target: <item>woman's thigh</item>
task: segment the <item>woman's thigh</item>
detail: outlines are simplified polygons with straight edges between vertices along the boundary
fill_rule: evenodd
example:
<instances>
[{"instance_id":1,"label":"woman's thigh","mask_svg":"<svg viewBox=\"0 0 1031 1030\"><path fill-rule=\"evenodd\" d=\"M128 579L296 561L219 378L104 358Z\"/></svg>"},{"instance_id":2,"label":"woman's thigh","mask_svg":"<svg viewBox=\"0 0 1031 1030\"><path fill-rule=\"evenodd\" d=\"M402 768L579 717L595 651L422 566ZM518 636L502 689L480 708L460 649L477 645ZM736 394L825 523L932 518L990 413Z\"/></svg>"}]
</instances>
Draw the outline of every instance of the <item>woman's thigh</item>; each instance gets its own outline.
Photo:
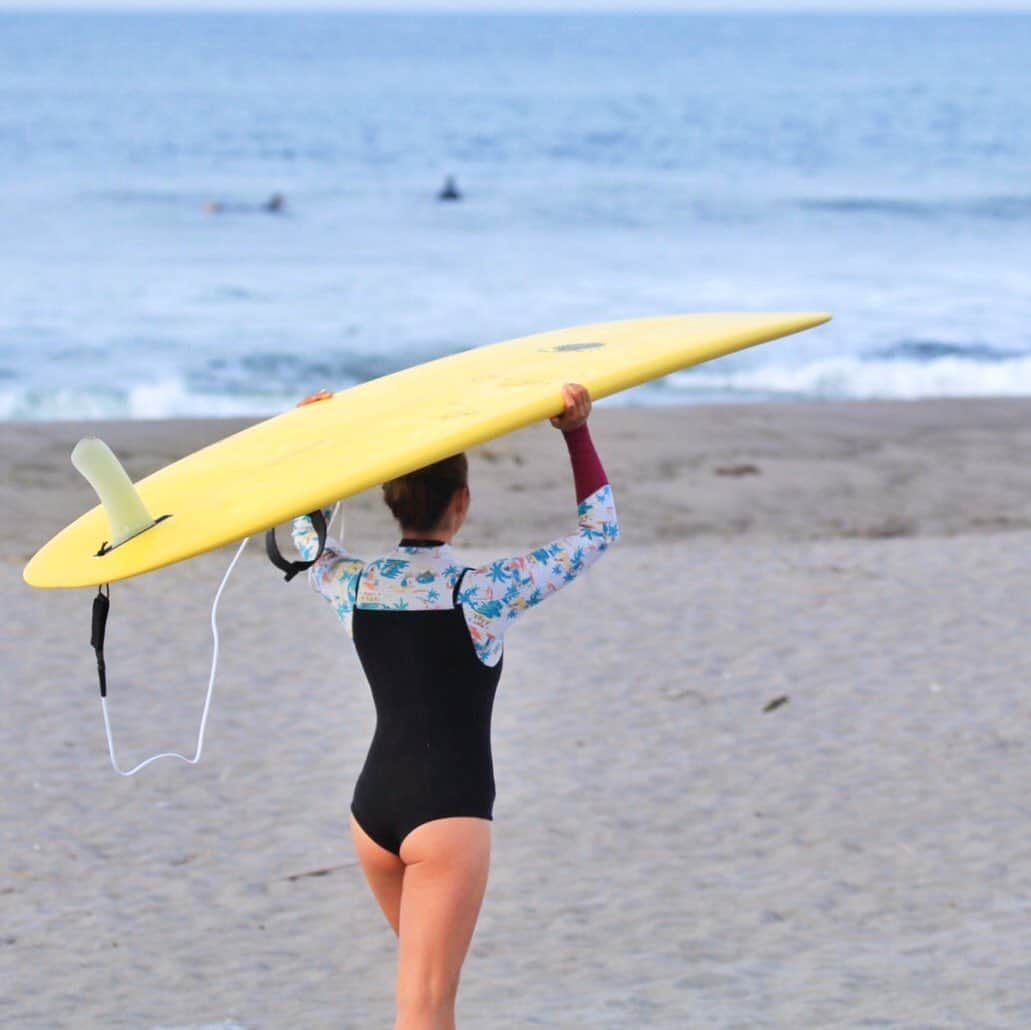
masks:
<instances>
[{"instance_id":1,"label":"woman's thigh","mask_svg":"<svg viewBox=\"0 0 1031 1030\"><path fill-rule=\"evenodd\" d=\"M457 990L458 979L475 927L486 887L490 859L491 825L489 820L471 817L450 817L423 823L405 837L400 849L405 868L400 911L400 943L398 977L398 993L441 995Z\"/></svg>"},{"instance_id":2,"label":"woman's thigh","mask_svg":"<svg viewBox=\"0 0 1031 1030\"><path fill-rule=\"evenodd\" d=\"M350 820L351 831L358 857L370 888L396 935L399 931L400 908L405 865L398 856L373 841L365 832L351 813Z\"/></svg>"}]
</instances>

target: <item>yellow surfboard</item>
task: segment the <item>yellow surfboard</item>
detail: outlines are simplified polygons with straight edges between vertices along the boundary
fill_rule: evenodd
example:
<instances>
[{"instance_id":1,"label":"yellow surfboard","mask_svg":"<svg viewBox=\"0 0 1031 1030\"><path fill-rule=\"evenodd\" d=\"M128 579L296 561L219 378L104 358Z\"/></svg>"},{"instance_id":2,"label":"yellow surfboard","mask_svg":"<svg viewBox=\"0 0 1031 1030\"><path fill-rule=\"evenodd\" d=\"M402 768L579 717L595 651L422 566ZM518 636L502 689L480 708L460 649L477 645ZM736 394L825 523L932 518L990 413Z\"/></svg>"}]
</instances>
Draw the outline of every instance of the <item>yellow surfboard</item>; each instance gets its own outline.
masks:
<instances>
[{"instance_id":1,"label":"yellow surfboard","mask_svg":"<svg viewBox=\"0 0 1031 1030\"><path fill-rule=\"evenodd\" d=\"M202 449L139 481L136 489L157 524L109 550L105 547L112 535L104 508L99 505L54 537L29 562L23 576L31 586L49 588L85 587L114 582L175 563L269 528L440 459L559 413L562 409L561 384L579 381L597 399L726 354L821 324L831 317L822 313L769 313L765 314L702 314L641 319L569 328L473 349L404 370L342 391L329 400L288 411Z\"/></svg>"}]
</instances>

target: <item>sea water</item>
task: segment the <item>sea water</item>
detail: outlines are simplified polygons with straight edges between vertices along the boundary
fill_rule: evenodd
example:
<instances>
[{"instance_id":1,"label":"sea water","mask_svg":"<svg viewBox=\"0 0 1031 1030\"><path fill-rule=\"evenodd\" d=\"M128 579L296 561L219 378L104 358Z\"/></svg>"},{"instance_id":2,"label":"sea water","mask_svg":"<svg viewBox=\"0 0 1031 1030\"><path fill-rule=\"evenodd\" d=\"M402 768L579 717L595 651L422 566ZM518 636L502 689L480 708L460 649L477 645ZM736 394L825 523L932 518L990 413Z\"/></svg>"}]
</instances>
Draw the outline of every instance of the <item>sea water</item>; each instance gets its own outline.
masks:
<instances>
[{"instance_id":1,"label":"sea water","mask_svg":"<svg viewBox=\"0 0 1031 1030\"><path fill-rule=\"evenodd\" d=\"M6 14L0 14L0 418L34 419L271 413L320 387L335 389L470 346L568 325L669 313L718 310L831 310L832 325L667 378L626 395L635 403L761 398L882 397L1031 393L1031 16L843 16ZM446 176L453 175L464 197L448 204L435 198ZM280 211L264 209L276 193L286 198Z\"/></svg>"}]
</instances>

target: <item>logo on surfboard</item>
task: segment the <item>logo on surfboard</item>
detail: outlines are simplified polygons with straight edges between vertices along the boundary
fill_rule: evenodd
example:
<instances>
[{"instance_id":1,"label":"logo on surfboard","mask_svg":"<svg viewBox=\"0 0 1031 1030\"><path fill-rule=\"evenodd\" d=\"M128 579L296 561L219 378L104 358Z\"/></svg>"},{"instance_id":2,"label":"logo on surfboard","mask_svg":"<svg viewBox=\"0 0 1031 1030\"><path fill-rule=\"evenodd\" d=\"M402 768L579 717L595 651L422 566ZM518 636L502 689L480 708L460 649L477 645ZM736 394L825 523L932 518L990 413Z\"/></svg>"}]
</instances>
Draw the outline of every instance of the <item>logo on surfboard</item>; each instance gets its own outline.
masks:
<instances>
[{"instance_id":1,"label":"logo on surfboard","mask_svg":"<svg viewBox=\"0 0 1031 1030\"><path fill-rule=\"evenodd\" d=\"M548 349L553 352L568 352L602 348L606 345L601 342L582 342L580 343L573 343L557 345Z\"/></svg>"}]
</instances>

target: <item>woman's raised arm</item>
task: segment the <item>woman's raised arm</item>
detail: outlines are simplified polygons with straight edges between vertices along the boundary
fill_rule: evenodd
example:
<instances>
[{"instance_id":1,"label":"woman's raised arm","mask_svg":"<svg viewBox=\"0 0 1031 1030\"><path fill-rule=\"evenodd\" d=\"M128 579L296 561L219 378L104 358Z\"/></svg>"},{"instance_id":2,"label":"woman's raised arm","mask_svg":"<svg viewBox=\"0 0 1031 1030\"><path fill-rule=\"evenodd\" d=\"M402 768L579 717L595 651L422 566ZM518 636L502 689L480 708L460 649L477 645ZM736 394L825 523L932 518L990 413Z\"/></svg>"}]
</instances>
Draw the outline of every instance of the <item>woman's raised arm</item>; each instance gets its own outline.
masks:
<instances>
[{"instance_id":1,"label":"woman's raised arm","mask_svg":"<svg viewBox=\"0 0 1031 1030\"><path fill-rule=\"evenodd\" d=\"M550 422L563 433L570 457L577 497L577 530L527 553L495 561L466 573L458 600L465 608L471 635L478 654L485 664L494 665L500 657L506 628L521 615L574 579L597 560L619 536L619 526L611 488L586 426L591 404L589 395L583 386L569 385L564 389L565 411Z\"/></svg>"}]
</instances>

